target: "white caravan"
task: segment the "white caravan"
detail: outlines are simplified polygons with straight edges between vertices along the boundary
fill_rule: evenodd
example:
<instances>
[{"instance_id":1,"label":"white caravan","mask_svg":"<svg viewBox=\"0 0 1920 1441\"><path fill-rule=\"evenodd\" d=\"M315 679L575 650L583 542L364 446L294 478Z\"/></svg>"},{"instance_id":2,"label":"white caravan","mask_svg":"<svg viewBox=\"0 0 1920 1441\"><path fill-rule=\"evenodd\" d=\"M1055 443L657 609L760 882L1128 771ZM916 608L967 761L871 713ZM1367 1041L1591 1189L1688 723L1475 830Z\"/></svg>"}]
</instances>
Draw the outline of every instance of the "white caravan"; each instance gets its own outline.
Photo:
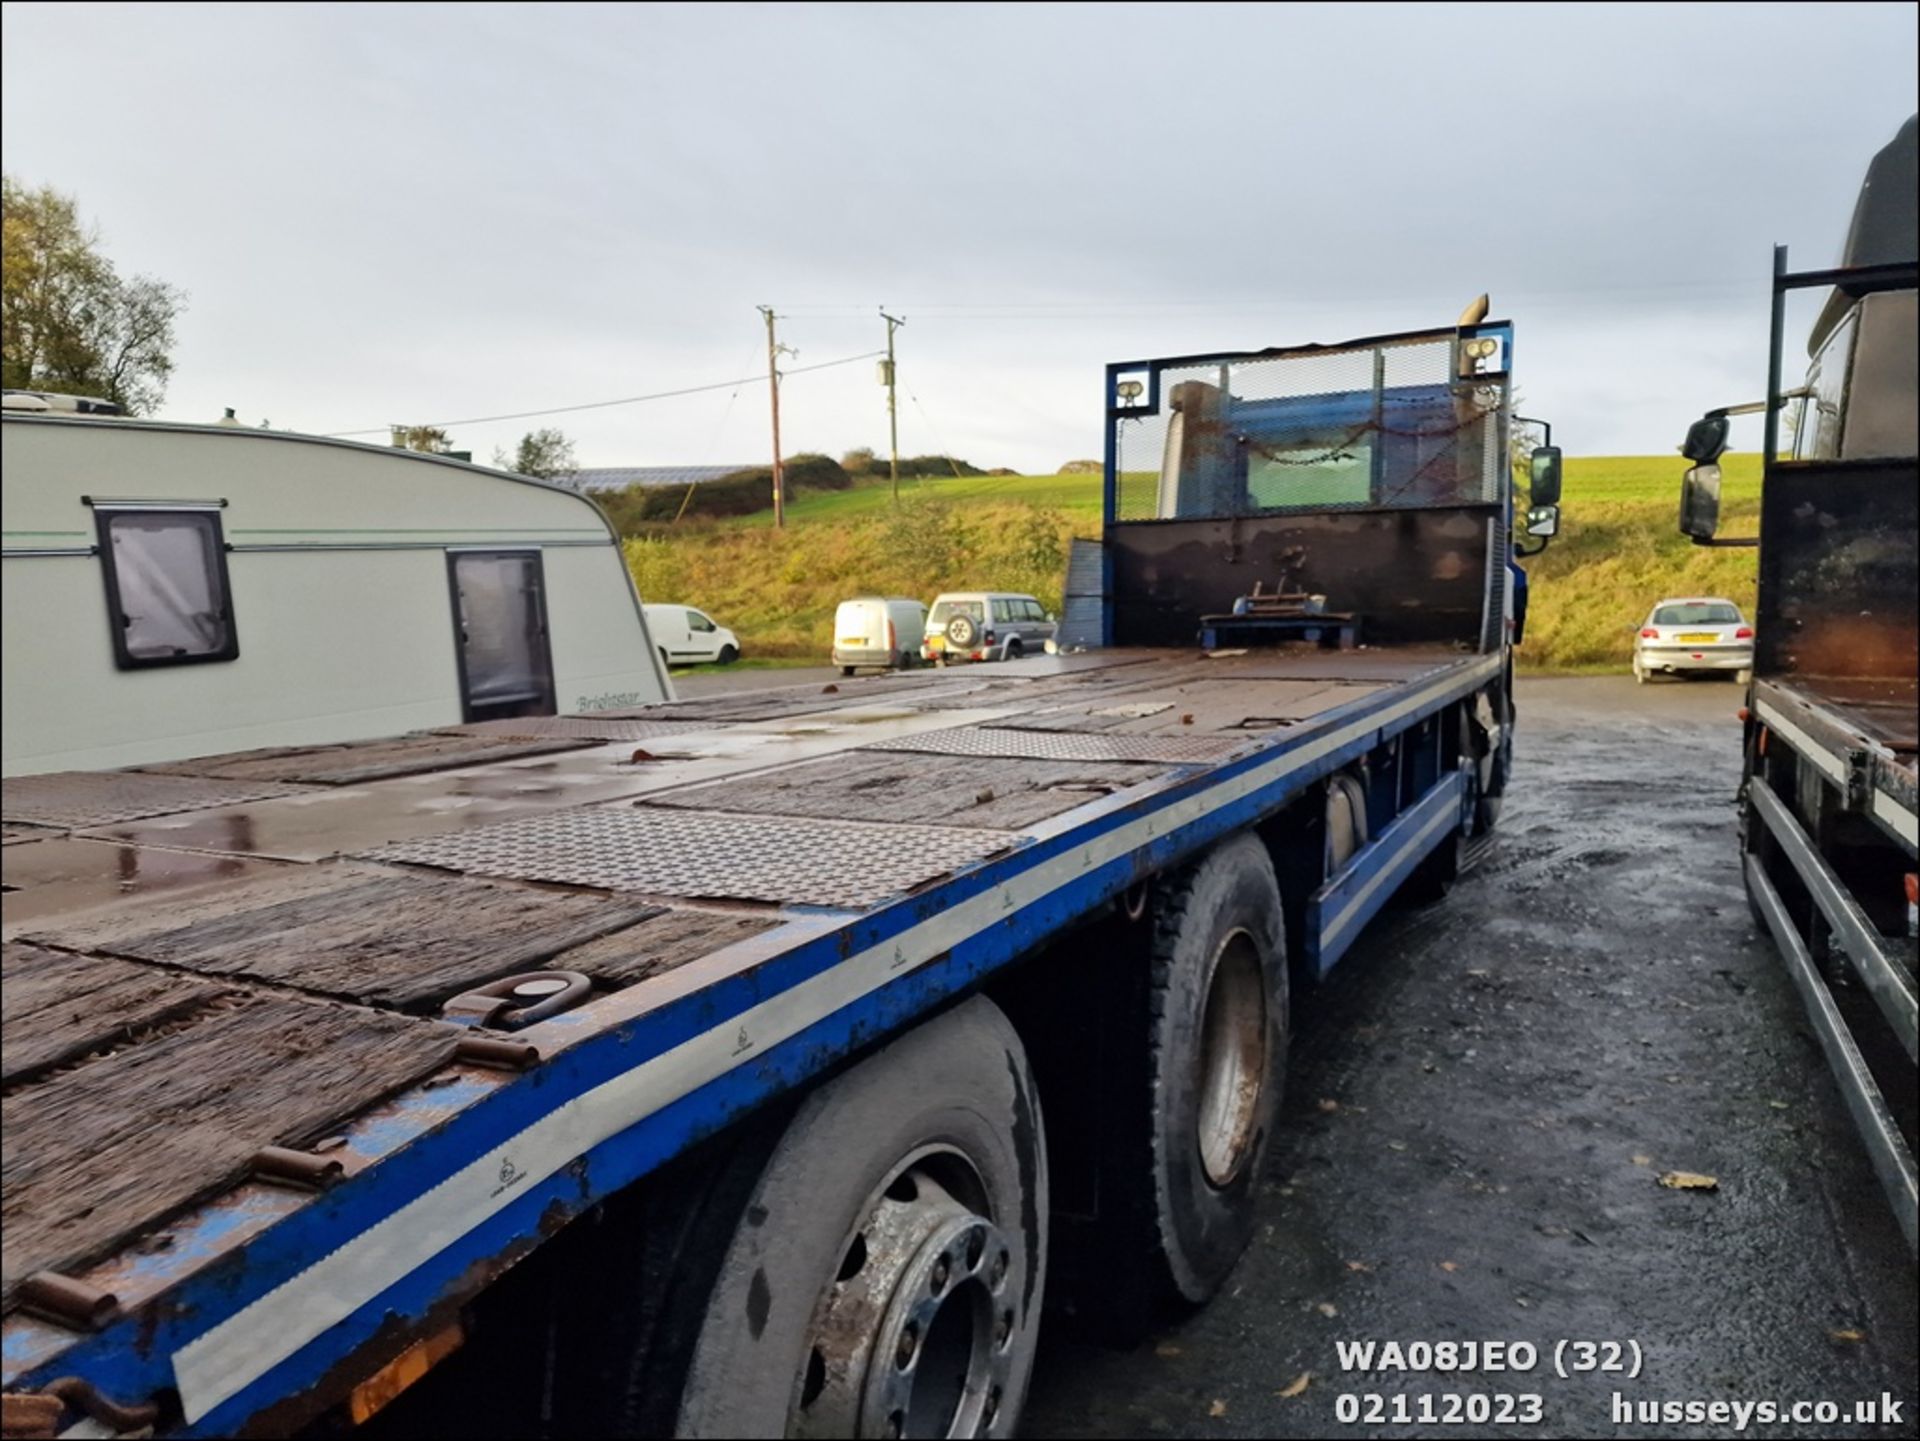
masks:
<instances>
[{"instance_id":1,"label":"white caravan","mask_svg":"<svg viewBox=\"0 0 1920 1441\"><path fill-rule=\"evenodd\" d=\"M671 698L614 532L594 504L572 490L438 456L293 433L112 418L19 413L4 414L1 500L4 775L136 765L249 748L341 742L463 722L628 707Z\"/></svg>"}]
</instances>

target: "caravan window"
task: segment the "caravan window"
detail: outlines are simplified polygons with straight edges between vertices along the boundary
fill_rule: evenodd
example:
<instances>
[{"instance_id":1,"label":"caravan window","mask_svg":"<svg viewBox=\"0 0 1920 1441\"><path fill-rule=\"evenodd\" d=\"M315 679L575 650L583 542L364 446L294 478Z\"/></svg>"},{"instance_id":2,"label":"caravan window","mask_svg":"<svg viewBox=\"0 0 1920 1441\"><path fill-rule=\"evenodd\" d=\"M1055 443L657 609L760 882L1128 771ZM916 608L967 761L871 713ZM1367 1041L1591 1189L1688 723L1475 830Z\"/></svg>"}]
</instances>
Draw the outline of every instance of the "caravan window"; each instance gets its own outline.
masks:
<instances>
[{"instance_id":1,"label":"caravan window","mask_svg":"<svg viewBox=\"0 0 1920 1441\"><path fill-rule=\"evenodd\" d=\"M238 652L220 518L217 509L173 510L97 508L96 515L116 664L121 669L236 659Z\"/></svg>"}]
</instances>

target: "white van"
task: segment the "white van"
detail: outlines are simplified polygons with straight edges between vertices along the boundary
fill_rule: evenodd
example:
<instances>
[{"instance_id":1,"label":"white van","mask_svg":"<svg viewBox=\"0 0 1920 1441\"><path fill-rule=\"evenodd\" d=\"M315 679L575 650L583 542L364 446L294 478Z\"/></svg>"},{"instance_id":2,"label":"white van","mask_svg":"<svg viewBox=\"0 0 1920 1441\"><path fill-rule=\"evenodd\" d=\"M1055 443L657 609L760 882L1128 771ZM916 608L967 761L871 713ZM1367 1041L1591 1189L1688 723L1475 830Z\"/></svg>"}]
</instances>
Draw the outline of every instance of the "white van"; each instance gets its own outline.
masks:
<instances>
[{"instance_id":1,"label":"white van","mask_svg":"<svg viewBox=\"0 0 1920 1441\"><path fill-rule=\"evenodd\" d=\"M831 663L840 667L843 675L851 676L858 667L907 669L919 653L924 636L927 608L923 603L909 598L868 596L843 601L835 612Z\"/></svg>"},{"instance_id":2,"label":"white van","mask_svg":"<svg viewBox=\"0 0 1920 1441\"><path fill-rule=\"evenodd\" d=\"M647 627L663 662L680 665L706 663L732 664L741 654L738 639L730 629L720 626L703 612L686 606L650 603L643 607Z\"/></svg>"}]
</instances>

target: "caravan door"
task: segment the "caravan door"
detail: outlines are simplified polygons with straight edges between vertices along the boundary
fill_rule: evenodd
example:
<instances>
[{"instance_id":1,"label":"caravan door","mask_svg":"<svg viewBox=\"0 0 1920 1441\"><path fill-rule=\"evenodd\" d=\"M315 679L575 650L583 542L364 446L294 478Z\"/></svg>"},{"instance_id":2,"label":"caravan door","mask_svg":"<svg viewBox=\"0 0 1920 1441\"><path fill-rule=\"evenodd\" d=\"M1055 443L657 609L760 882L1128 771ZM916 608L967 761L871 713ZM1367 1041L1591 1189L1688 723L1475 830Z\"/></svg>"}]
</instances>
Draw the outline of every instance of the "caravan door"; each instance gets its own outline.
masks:
<instances>
[{"instance_id":1,"label":"caravan door","mask_svg":"<svg viewBox=\"0 0 1920 1441\"><path fill-rule=\"evenodd\" d=\"M541 557L537 551L449 552L449 563L464 718L469 723L491 719L556 714L555 695L548 635Z\"/></svg>"}]
</instances>

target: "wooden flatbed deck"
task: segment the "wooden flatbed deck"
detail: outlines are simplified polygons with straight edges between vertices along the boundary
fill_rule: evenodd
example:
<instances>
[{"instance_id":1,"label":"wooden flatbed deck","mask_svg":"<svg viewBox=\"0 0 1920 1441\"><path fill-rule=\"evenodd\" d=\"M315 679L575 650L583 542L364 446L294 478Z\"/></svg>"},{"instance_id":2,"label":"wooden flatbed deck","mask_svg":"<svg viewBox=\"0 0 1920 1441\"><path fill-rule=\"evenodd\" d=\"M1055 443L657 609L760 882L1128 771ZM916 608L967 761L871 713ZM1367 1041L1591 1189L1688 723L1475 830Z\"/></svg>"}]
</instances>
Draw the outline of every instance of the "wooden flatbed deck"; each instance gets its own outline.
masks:
<instances>
[{"instance_id":1,"label":"wooden flatbed deck","mask_svg":"<svg viewBox=\"0 0 1920 1441\"><path fill-rule=\"evenodd\" d=\"M438 1072L465 1074L452 1060L462 1030L439 1015L452 996L505 975L550 968L587 974L598 999L636 987L697 988L720 969L698 964L789 925L805 940L906 896L929 894L956 871L1071 828L1083 809L1312 734L1333 711L1488 658L1442 648L1334 653L1299 647L1208 658L1191 652L1102 652L755 692L612 713L496 722L355 745L248 752L120 772L38 776L6 781L4 1006L4 1308L17 1310L20 1283L38 1272L98 1275L126 1251L165 1248L182 1213L257 1178L263 1147L324 1148L341 1128ZM598 1026L593 1002L567 1015L582 1036ZM379 1158L354 1152L348 1171Z\"/></svg>"}]
</instances>

